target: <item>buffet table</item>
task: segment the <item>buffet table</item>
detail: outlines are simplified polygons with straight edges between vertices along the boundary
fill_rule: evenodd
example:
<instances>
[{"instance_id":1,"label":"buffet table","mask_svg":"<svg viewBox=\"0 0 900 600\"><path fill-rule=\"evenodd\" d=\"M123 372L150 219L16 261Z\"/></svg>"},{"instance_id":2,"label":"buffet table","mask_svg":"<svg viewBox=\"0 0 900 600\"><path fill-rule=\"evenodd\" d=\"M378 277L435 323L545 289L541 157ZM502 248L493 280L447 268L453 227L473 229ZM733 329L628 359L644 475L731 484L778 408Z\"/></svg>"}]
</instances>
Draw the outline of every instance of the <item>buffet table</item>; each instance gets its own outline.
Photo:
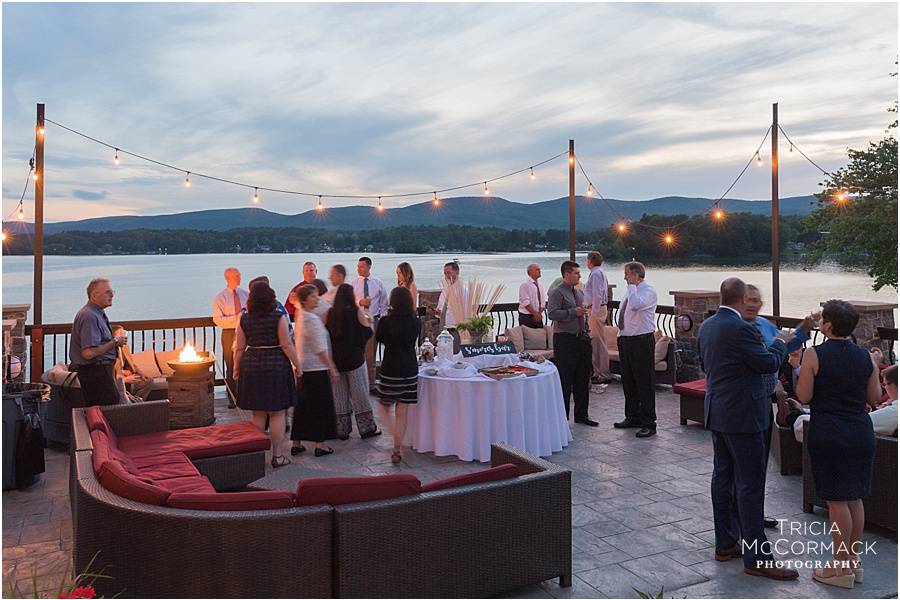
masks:
<instances>
[{"instance_id":1,"label":"buffet table","mask_svg":"<svg viewBox=\"0 0 900 600\"><path fill-rule=\"evenodd\" d=\"M455 455L464 460L490 461L490 444L506 443L533 455L546 457L568 445L572 438L565 412L558 372L551 362L540 364L524 363L541 370L538 374L528 377L523 375L498 381L470 369L466 376L443 376L447 368L434 375L435 368L420 370L418 402L409 406L407 428L404 443L419 452L434 452L437 456Z\"/></svg>"}]
</instances>

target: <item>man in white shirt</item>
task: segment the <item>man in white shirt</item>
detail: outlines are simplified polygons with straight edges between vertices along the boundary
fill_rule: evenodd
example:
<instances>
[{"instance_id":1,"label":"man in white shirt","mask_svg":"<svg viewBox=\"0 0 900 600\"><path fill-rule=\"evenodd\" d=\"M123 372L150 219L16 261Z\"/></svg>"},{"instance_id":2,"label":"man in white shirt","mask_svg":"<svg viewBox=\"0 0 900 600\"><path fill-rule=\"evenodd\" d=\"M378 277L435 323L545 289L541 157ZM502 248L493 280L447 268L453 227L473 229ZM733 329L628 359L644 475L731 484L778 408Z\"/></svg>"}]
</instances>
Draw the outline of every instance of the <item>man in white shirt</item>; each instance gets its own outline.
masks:
<instances>
[{"instance_id":1,"label":"man in white shirt","mask_svg":"<svg viewBox=\"0 0 900 600\"><path fill-rule=\"evenodd\" d=\"M358 277L352 284L358 304L371 319L372 326L376 331L380 317L386 315L388 304L388 297L384 284L378 279L371 276L372 259L364 255L358 260L357 269ZM366 347L366 357L370 386L370 391L374 392L376 383L375 374L375 344L373 335L368 341Z\"/></svg>"},{"instance_id":2,"label":"man in white shirt","mask_svg":"<svg viewBox=\"0 0 900 600\"><path fill-rule=\"evenodd\" d=\"M587 263L590 273L584 289L584 298L590 309L588 320L592 345L592 357L593 375L591 382L595 384L609 384L612 380L609 364L609 357L605 337L605 327L608 316L609 291L607 278L601 266L603 262L603 256L598 251L590 251L587 256Z\"/></svg>"},{"instance_id":3,"label":"man in white shirt","mask_svg":"<svg viewBox=\"0 0 900 600\"><path fill-rule=\"evenodd\" d=\"M541 267L537 264L532 264L527 267L528 279L520 285L519 294L518 321L519 325L531 328L543 328L542 316L546 303L547 294L538 281L541 276Z\"/></svg>"},{"instance_id":4,"label":"man in white shirt","mask_svg":"<svg viewBox=\"0 0 900 600\"><path fill-rule=\"evenodd\" d=\"M439 297L436 310L440 317L439 330L445 329L454 337L454 353L459 353L460 339L459 334L455 326L457 318L464 319L466 315L454 315L450 306L456 303L448 301L446 284ZM449 286L452 295L459 299L458 303L465 307L468 301L467 296L467 290L459 283L460 269L459 264L455 261L444 264L443 273L445 281Z\"/></svg>"},{"instance_id":5,"label":"man in white shirt","mask_svg":"<svg viewBox=\"0 0 900 600\"><path fill-rule=\"evenodd\" d=\"M222 354L225 364L225 376L227 391L229 399L229 408L235 408L237 390L233 376L234 369L232 348L236 329L243 309L247 307L248 292L240 288L241 274L237 268L229 267L224 272L224 277L226 281L226 288L215 297L213 303L213 318L215 325L221 329Z\"/></svg>"},{"instance_id":6,"label":"man in white shirt","mask_svg":"<svg viewBox=\"0 0 900 600\"><path fill-rule=\"evenodd\" d=\"M333 305L336 292L338 287L346 281L346 268L340 264L332 266L329 272L329 281L332 286L323 297L329 304Z\"/></svg>"},{"instance_id":7,"label":"man in white shirt","mask_svg":"<svg viewBox=\"0 0 900 600\"><path fill-rule=\"evenodd\" d=\"M625 397L625 420L613 424L617 428L640 428L635 437L644 438L656 435L654 351L655 347L655 315L657 304L657 293L645 280L645 266L639 262L630 262L624 265L624 278L627 284L626 295L620 304L617 322L620 331L617 340L623 390Z\"/></svg>"}]
</instances>

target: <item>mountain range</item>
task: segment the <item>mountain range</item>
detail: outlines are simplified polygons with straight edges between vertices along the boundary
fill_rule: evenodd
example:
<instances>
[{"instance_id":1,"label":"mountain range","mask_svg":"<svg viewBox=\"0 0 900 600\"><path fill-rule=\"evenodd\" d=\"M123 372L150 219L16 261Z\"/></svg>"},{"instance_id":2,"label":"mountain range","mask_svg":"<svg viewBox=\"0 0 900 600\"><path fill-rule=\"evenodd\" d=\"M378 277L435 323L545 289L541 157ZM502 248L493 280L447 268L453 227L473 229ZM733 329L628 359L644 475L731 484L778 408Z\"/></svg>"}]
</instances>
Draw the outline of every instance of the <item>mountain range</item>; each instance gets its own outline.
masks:
<instances>
[{"instance_id":1,"label":"mountain range","mask_svg":"<svg viewBox=\"0 0 900 600\"><path fill-rule=\"evenodd\" d=\"M568 197L528 204L514 202L498 197L475 196L441 199L440 207L436 207L429 201L378 212L371 206L355 206L328 208L321 212L314 210L292 215L276 213L258 207L208 210L162 215L140 216L114 216L44 224L46 235L67 231L122 231L138 229L188 229L214 231L251 227L276 228L314 228L330 230L376 229L408 225L464 225L510 229L568 229ZM671 196L641 201L629 201L576 196L576 228L581 229L606 228L621 219L638 220L643 215L695 215L704 213L713 203L712 199ZM770 202L733 199L723 199L719 205L727 212L770 214ZM800 196L779 199L781 215L808 215L816 203L814 196Z\"/></svg>"}]
</instances>

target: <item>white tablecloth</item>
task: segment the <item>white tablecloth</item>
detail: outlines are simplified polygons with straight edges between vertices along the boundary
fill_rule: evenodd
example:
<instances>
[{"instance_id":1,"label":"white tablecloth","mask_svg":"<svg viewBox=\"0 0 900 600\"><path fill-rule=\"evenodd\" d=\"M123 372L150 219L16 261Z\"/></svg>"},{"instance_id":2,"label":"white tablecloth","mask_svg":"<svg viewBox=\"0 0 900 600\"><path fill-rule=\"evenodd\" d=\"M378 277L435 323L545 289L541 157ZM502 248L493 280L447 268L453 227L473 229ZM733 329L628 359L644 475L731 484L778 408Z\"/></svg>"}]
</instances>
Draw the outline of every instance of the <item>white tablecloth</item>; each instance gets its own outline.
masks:
<instances>
[{"instance_id":1,"label":"white tablecloth","mask_svg":"<svg viewBox=\"0 0 900 600\"><path fill-rule=\"evenodd\" d=\"M408 407L408 427L403 442L420 452L434 452L437 456L455 455L464 460L490 461L490 444L505 443L534 455L546 457L568 445L573 438L566 418L558 372L551 363L546 363L546 371L532 377L519 377L498 381L481 376L462 379L419 374L418 402Z\"/></svg>"}]
</instances>

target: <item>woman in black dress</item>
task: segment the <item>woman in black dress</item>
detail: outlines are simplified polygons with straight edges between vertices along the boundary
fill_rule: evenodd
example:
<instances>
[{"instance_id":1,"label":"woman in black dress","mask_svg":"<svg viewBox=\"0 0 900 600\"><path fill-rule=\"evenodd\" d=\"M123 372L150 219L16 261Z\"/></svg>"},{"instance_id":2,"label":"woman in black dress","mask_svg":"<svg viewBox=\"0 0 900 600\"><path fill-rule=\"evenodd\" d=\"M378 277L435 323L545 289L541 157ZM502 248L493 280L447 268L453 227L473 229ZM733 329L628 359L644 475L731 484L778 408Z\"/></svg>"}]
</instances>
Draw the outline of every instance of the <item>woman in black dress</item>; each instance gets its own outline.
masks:
<instances>
[{"instance_id":1,"label":"woman in black dress","mask_svg":"<svg viewBox=\"0 0 900 600\"><path fill-rule=\"evenodd\" d=\"M389 297L389 314L380 319L376 331L376 342L384 345L378 391L380 420L391 432L393 439L392 463L399 463L401 459L401 448L407 422L407 405L417 401L418 378L418 365L416 353L416 347L421 327L420 320L416 317L413 305L413 299L409 289L404 287L395 287ZM394 418L390 414L390 405L396 405Z\"/></svg>"},{"instance_id":2,"label":"woman in black dress","mask_svg":"<svg viewBox=\"0 0 900 600\"><path fill-rule=\"evenodd\" d=\"M268 417L272 440L272 467L276 468L290 463L289 459L282 454L285 428L285 411L290 405L295 395L295 368L299 371L300 363L291 339L286 316L278 310L275 294L268 284L260 282L251 287L247 303L247 312L242 315L235 332L234 353L234 378L238 383L238 405L243 409L252 411L252 422L264 433Z\"/></svg>"},{"instance_id":3,"label":"woman in black dress","mask_svg":"<svg viewBox=\"0 0 900 600\"><path fill-rule=\"evenodd\" d=\"M810 405L810 421L806 438L817 495L827 502L834 546L834 564L813 572L813 578L820 582L850 589L856 581L862 583L863 573L858 554L864 521L863 498L870 495L875 449L875 439L871 421L866 411L866 402L875 407L880 397L878 374L867 351L853 343L850 337L860 317L850 303L840 300L830 300L823 305L821 331L827 339L823 344L805 349L796 389L799 402Z\"/></svg>"}]
</instances>

